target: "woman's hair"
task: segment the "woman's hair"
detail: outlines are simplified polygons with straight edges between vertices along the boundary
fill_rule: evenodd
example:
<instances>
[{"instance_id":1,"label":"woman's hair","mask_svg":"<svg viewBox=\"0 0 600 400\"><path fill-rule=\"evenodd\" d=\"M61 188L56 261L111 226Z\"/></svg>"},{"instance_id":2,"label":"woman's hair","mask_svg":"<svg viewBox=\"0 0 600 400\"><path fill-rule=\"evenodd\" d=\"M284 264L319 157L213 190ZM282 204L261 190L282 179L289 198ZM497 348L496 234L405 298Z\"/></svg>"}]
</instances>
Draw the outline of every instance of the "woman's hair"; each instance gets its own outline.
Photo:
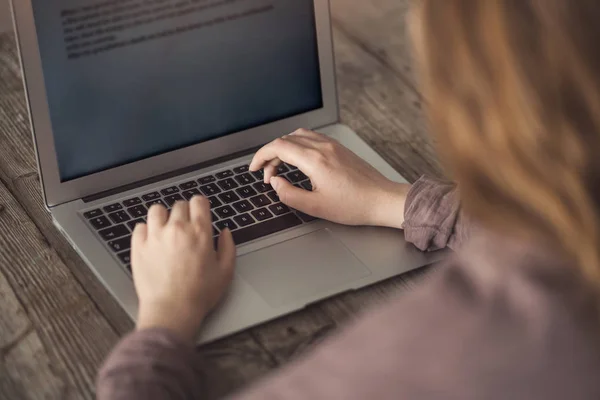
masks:
<instances>
[{"instance_id":1,"label":"woman's hair","mask_svg":"<svg viewBox=\"0 0 600 400\"><path fill-rule=\"evenodd\" d=\"M420 51L423 85L429 108L429 115L442 157L460 188L464 210L485 225L526 240L542 239L575 260L585 276L600 285L600 0L421 0L418 8Z\"/></svg>"}]
</instances>

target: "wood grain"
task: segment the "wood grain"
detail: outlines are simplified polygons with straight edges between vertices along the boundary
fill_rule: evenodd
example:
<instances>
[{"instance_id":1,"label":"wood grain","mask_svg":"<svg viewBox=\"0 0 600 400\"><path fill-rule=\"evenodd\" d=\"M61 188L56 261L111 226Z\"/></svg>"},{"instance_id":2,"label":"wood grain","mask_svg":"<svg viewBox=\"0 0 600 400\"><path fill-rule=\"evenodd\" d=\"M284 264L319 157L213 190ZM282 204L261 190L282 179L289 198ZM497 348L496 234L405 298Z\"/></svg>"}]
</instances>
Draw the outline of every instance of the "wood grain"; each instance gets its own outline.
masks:
<instances>
[{"instance_id":1,"label":"wood grain","mask_svg":"<svg viewBox=\"0 0 600 400\"><path fill-rule=\"evenodd\" d=\"M2 348L3 363L15 387L34 394L58 390L63 398L92 398L94 378L97 368L119 337L81 287L71 276L68 269L4 185L0 183L0 205L3 210L0 214L0 242L2 246L0 253L0 271L4 281L2 293L13 293L28 320L22 336L18 335ZM30 386L37 382L41 386ZM22 327L26 321L19 321ZM2 312L6 304L2 303Z\"/></svg>"},{"instance_id":2,"label":"wood grain","mask_svg":"<svg viewBox=\"0 0 600 400\"><path fill-rule=\"evenodd\" d=\"M407 28L407 20L412 0L374 0L364 1L357 4L357 0L331 0L331 8L334 25L342 31L362 49L370 54L381 66L389 69L411 89L418 95L417 75L414 68L412 43Z\"/></svg>"}]
</instances>

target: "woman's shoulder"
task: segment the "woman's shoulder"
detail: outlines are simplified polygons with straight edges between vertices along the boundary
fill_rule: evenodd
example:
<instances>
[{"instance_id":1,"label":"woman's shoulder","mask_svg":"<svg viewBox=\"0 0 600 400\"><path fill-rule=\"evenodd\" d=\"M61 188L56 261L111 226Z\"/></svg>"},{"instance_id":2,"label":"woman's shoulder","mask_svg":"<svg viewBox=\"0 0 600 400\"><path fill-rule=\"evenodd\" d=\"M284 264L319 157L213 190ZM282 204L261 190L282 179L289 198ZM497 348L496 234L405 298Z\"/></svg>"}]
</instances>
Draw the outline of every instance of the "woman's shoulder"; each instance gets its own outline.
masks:
<instances>
[{"instance_id":1,"label":"woman's shoulder","mask_svg":"<svg viewBox=\"0 0 600 400\"><path fill-rule=\"evenodd\" d=\"M459 393L461 398L536 398L553 399L576 398L600 398L600 330L597 292L580 280L574 272L573 266L563 263L548 250L480 235L481 240L472 241L431 275L423 285L410 294L401 296L372 316L372 322L364 325L376 326L388 321L389 331L381 334L380 341L388 344L390 353L406 355L400 362L403 366L409 358L409 367L402 367L403 381L410 387L416 382L436 386L447 393ZM424 383L419 374L428 374ZM523 397L528 393L536 396Z\"/></svg>"}]
</instances>

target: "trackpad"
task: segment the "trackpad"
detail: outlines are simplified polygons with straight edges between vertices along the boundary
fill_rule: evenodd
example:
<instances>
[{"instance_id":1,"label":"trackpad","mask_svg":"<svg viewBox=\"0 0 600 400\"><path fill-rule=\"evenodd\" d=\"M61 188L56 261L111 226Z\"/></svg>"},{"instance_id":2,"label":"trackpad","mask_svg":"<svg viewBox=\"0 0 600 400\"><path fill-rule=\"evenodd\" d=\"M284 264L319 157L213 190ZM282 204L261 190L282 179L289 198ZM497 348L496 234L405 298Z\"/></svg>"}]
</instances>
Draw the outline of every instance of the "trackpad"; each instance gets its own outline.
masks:
<instances>
[{"instance_id":1,"label":"trackpad","mask_svg":"<svg viewBox=\"0 0 600 400\"><path fill-rule=\"evenodd\" d=\"M349 288L348 283L370 275L370 271L338 240L328 230L324 229L244 255L238 258L238 267L237 271L272 307L277 307L303 300L312 301L321 296L327 296Z\"/></svg>"}]
</instances>

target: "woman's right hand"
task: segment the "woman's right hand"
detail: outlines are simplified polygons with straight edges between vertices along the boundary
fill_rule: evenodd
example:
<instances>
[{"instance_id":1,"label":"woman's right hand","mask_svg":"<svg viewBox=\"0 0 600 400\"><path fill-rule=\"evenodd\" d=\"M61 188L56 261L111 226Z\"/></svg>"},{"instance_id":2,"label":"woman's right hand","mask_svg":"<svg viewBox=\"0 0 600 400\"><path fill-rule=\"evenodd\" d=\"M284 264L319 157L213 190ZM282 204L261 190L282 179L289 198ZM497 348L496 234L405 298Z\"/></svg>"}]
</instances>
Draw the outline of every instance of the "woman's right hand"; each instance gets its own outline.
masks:
<instances>
[{"instance_id":1,"label":"woman's right hand","mask_svg":"<svg viewBox=\"0 0 600 400\"><path fill-rule=\"evenodd\" d=\"M302 129L267 144L256 153L250 166L250 170L254 171L264 168L265 183L271 184L284 204L310 215L346 225L368 225L400 228L404 220L404 204L410 185L392 182L351 151L327 136L314 132ZM308 191L295 187L284 178L276 176L277 167L282 161L296 166L311 179L313 191Z\"/></svg>"}]
</instances>

